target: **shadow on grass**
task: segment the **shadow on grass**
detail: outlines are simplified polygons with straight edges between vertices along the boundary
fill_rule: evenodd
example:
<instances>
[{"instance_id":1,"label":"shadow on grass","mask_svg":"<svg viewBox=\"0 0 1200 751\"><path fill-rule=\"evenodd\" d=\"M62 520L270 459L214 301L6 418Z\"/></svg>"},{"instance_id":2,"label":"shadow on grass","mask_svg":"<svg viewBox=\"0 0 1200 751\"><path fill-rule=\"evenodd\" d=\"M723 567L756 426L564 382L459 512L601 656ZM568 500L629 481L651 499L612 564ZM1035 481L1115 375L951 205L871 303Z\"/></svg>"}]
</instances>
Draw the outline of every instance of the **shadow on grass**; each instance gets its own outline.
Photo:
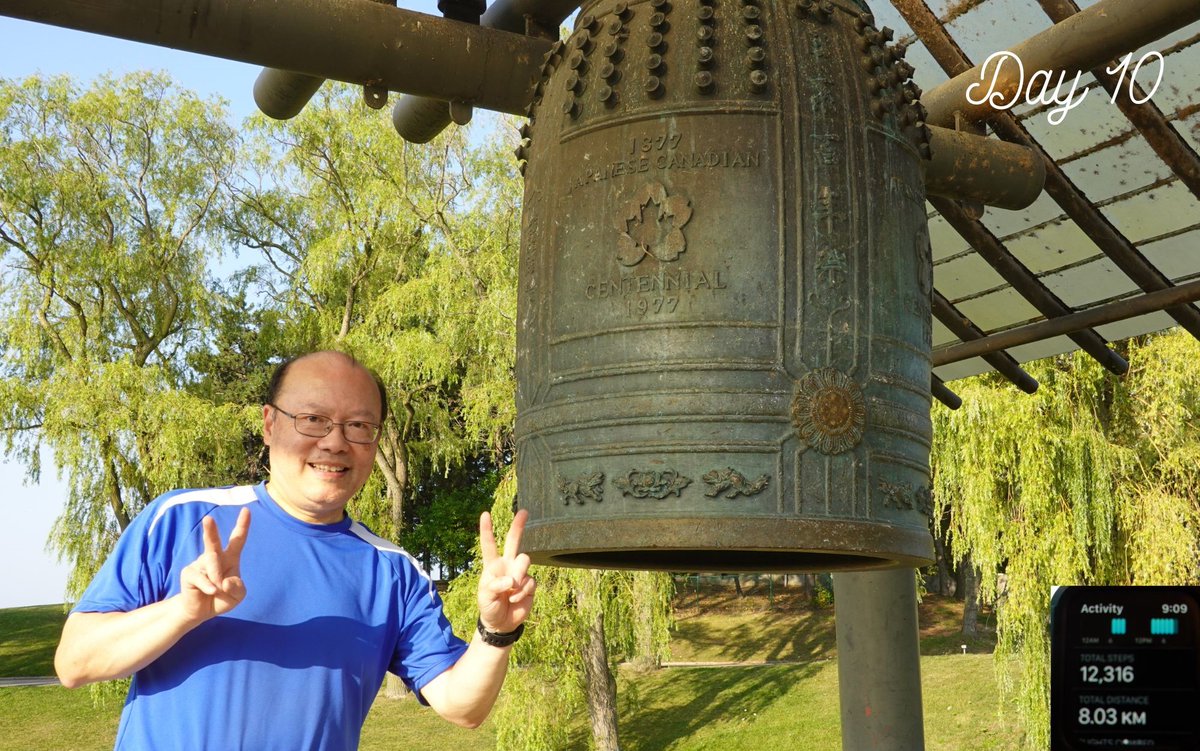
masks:
<instances>
[{"instance_id":1,"label":"shadow on grass","mask_svg":"<svg viewBox=\"0 0 1200 751\"><path fill-rule=\"evenodd\" d=\"M730 590L723 589L707 589L703 590L677 587L673 605L678 610L686 610L697 607L714 608L726 607L738 600L736 593Z\"/></svg>"},{"instance_id":2,"label":"shadow on grass","mask_svg":"<svg viewBox=\"0 0 1200 751\"><path fill-rule=\"evenodd\" d=\"M60 604L0 610L0 677L44 676L53 674L53 656L66 616Z\"/></svg>"},{"instance_id":3,"label":"shadow on grass","mask_svg":"<svg viewBox=\"0 0 1200 751\"><path fill-rule=\"evenodd\" d=\"M690 737L706 726L718 722L731 722L761 714L783 698L799 683L815 675L820 669L819 664L782 666L666 669L638 681L637 696L631 701L627 696L621 703L621 736L624 745L631 749L663 749L680 739Z\"/></svg>"},{"instance_id":4,"label":"shadow on grass","mask_svg":"<svg viewBox=\"0 0 1200 751\"><path fill-rule=\"evenodd\" d=\"M742 614L717 618L696 617L678 620L673 643L687 646L671 656L673 660L690 661L769 661L805 662L829 656L836 648L833 611L809 611L801 613L772 613Z\"/></svg>"},{"instance_id":5,"label":"shadow on grass","mask_svg":"<svg viewBox=\"0 0 1200 751\"><path fill-rule=\"evenodd\" d=\"M807 662L836 656L835 609L810 609L782 612L761 610L757 612L722 612L718 606L694 607L678 619L672 641L672 660L682 662ZM961 631L963 602L928 594L920 605L920 652L924 655L961 654L964 644L968 654L993 653L996 644L995 617L988 607L980 612L976 637L964 637Z\"/></svg>"}]
</instances>

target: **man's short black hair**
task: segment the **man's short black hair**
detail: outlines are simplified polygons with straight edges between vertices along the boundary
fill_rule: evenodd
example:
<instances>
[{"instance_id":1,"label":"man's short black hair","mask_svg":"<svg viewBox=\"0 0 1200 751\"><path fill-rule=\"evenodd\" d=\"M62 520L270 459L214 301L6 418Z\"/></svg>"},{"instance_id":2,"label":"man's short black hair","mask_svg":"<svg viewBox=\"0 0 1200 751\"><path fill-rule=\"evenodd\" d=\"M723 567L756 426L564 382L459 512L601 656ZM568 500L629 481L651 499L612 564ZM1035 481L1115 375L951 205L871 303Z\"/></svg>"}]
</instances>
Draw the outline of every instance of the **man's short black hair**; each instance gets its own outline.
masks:
<instances>
[{"instance_id":1,"label":"man's short black hair","mask_svg":"<svg viewBox=\"0 0 1200 751\"><path fill-rule=\"evenodd\" d=\"M381 423L386 420L389 413L387 393L384 383L376 372L359 361L350 354L336 350L322 350L293 357L286 359L275 368L268 385L265 397L265 404L275 404L285 376L289 368L296 362L308 356L329 352L341 355L349 359L351 363L361 368L371 376L378 389L381 406Z\"/></svg>"}]
</instances>

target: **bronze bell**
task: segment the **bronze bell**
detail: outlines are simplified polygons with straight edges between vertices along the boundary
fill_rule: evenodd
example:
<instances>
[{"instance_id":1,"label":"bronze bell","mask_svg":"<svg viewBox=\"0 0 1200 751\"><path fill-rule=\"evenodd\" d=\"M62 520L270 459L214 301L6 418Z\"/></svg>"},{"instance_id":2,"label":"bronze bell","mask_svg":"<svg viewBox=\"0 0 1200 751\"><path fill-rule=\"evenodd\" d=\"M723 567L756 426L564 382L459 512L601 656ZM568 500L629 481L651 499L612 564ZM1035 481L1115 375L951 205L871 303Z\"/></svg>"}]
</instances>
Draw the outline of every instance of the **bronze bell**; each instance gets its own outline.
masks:
<instances>
[{"instance_id":1,"label":"bronze bell","mask_svg":"<svg viewBox=\"0 0 1200 751\"><path fill-rule=\"evenodd\" d=\"M656 0L652 2L592 1L580 10L594 22L576 28L566 45L577 65L552 56L534 93L528 145L519 286L517 462L520 505L530 512L524 546L535 562L577 566L694 571L822 571L923 565L931 561L929 466L932 273L919 152L924 140L893 55L865 5L849 0Z\"/></svg>"}]
</instances>

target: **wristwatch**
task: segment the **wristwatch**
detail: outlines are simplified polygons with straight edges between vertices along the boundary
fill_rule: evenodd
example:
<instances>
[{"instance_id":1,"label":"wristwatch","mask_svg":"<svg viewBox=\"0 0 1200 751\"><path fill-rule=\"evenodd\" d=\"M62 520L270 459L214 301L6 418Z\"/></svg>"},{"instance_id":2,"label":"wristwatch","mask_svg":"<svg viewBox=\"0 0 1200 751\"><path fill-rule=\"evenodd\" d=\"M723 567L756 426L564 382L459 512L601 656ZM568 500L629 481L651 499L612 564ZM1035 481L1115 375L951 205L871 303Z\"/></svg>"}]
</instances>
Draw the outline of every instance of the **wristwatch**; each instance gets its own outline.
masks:
<instances>
[{"instance_id":1,"label":"wristwatch","mask_svg":"<svg viewBox=\"0 0 1200 751\"><path fill-rule=\"evenodd\" d=\"M524 623L520 624L517 628L509 632L496 632L488 630L484 625L481 619L477 619L477 630L484 642L489 645L496 647L505 647L510 646L516 642L521 636L524 630Z\"/></svg>"}]
</instances>

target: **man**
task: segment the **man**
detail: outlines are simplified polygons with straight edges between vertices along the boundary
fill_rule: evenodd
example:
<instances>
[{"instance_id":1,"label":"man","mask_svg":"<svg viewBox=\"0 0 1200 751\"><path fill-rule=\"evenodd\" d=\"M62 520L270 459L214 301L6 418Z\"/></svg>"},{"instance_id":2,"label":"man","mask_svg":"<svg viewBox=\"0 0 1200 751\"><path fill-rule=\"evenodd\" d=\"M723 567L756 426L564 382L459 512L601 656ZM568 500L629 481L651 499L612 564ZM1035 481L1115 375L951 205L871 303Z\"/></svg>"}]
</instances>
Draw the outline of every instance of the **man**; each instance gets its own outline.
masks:
<instances>
[{"instance_id":1,"label":"man","mask_svg":"<svg viewBox=\"0 0 1200 751\"><path fill-rule=\"evenodd\" d=\"M454 723L473 728L486 719L504 680L510 650L531 608L535 582L527 575L529 556L517 553L525 520L523 511L516 516L500 556L488 513L479 520L484 566L478 592L479 627L468 645L452 633L433 585L410 556L349 518L344 507L370 476L386 405L384 388L372 373L346 354L325 351L284 363L275 373L263 411L263 440L270 448L270 480L257 486L171 492L157 499L134 519L66 622L54 662L65 687L134 675L117 737L117 749L324 750L357 748L362 723L388 669L398 674L423 702Z\"/></svg>"}]
</instances>

